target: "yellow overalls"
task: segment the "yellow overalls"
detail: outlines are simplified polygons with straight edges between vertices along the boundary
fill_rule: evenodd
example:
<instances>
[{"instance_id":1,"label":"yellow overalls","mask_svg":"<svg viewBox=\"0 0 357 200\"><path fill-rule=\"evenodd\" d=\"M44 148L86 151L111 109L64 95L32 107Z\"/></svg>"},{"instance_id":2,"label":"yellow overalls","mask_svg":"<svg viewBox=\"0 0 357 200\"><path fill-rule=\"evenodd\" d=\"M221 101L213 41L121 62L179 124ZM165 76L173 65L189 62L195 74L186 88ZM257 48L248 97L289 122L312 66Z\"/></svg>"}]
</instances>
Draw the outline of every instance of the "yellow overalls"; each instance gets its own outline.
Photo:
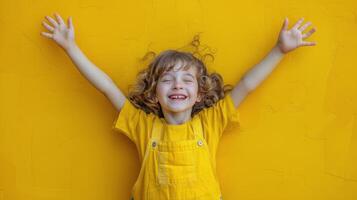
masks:
<instances>
[{"instance_id":1,"label":"yellow overalls","mask_svg":"<svg viewBox=\"0 0 357 200\"><path fill-rule=\"evenodd\" d=\"M131 200L218 200L222 199L219 182L215 171L213 171L213 164L210 158L208 146L203 136L202 127L199 117L193 116L194 139L175 141L162 141L162 124L158 118L154 121L152 134L149 140L143 160L138 179L143 181L136 181L131 193Z\"/></svg>"}]
</instances>

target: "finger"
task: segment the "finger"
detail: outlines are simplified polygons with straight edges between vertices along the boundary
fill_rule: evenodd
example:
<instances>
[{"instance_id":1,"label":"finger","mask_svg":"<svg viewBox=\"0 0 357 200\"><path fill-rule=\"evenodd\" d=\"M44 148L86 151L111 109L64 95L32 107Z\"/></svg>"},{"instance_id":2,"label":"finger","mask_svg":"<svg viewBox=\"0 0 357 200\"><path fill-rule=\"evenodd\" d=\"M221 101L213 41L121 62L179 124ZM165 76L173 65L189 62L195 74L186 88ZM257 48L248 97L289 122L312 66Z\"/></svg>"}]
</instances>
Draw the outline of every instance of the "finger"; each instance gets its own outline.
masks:
<instances>
[{"instance_id":1,"label":"finger","mask_svg":"<svg viewBox=\"0 0 357 200\"><path fill-rule=\"evenodd\" d=\"M292 28L292 29L296 29L300 26L304 19L305 18L300 18L297 22Z\"/></svg>"},{"instance_id":2,"label":"finger","mask_svg":"<svg viewBox=\"0 0 357 200\"><path fill-rule=\"evenodd\" d=\"M311 22L310 21L306 23L298 29L301 31L302 33L310 24L311 26Z\"/></svg>"},{"instance_id":3,"label":"finger","mask_svg":"<svg viewBox=\"0 0 357 200\"><path fill-rule=\"evenodd\" d=\"M303 41L301 45L302 46L313 46L317 44L318 43L314 42Z\"/></svg>"},{"instance_id":4,"label":"finger","mask_svg":"<svg viewBox=\"0 0 357 200\"><path fill-rule=\"evenodd\" d=\"M52 24L55 28L58 27L58 24L55 20L48 16L46 16L46 19L52 23Z\"/></svg>"},{"instance_id":5,"label":"finger","mask_svg":"<svg viewBox=\"0 0 357 200\"><path fill-rule=\"evenodd\" d=\"M64 25L64 22L60 15L57 13L54 14L56 18L59 23L59 24Z\"/></svg>"},{"instance_id":6,"label":"finger","mask_svg":"<svg viewBox=\"0 0 357 200\"><path fill-rule=\"evenodd\" d=\"M45 21L42 21L43 27L44 25L46 29L52 32L54 31L54 28L46 23Z\"/></svg>"},{"instance_id":7,"label":"finger","mask_svg":"<svg viewBox=\"0 0 357 200\"><path fill-rule=\"evenodd\" d=\"M69 17L68 20L68 25L69 29L73 29L73 26L72 17Z\"/></svg>"},{"instance_id":8,"label":"finger","mask_svg":"<svg viewBox=\"0 0 357 200\"><path fill-rule=\"evenodd\" d=\"M52 34L45 32L41 32L41 36L42 35L50 39L52 39L53 38L53 34Z\"/></svg>"},{"instance_id":9,"label":"finger","mask_svg":"<svg viewBox=\"0 0 357 200\"><path fill-rule=\"evenodd\" d=\"M282 28L282 30L287 30L288 28L288 19L289 18L285 17Z\"/></svg>"},{"instance_id":10,"label":"finger","mask_svg":"<svg viewBox=\"0 0 357 200\"><path fill-rule=\"evenodd\" d=\"M308 37L313 34L316 30L315 26L314 28L313 28L308 32L307 33L302 35L303 40L304 39Z\"/></svg>"}]
</instances>

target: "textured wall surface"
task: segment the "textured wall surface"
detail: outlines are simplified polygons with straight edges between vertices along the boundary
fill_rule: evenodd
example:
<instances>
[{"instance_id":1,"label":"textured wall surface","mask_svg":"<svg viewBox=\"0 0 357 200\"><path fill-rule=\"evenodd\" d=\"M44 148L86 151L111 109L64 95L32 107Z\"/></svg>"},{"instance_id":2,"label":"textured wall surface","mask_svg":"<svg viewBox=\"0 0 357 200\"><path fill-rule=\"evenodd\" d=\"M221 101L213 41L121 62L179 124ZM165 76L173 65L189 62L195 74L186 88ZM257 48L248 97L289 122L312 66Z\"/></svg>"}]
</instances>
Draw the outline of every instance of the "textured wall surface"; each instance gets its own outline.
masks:
<instances>
[{"instance_id":1,"label":"textured wall surface","mask_svg":"<svg viewBox=\"0 0 357 200\"><path fill-rule=\"evenodd\" d=\"M284 17L289 16L290 26L301 16L318 28L308 41L317 41L317 46L301 48L288 54L273 72L240 106L241 128L228 130L222 140L217 155L217 165L224 199L259 200L273 199L278 200L357 200L357 60L357 2L352 0L288 0L213 1L209 0L160 0L140 1L86 0L60 1L18 0L10 1L0 0L0 200L65 200L72 199L101 200L127 199L140 169L136 148L125 136L111 129L114 121L118 114L110 102L81 75L64 52L53 42L41 36L40 32L46 29L40 24L45 15L51 15L57 11L65 18L72 16L78 45L94 63L109 75L126 95L128 86L134 82L136 73L143 67L138 60L149 50L159 51L171 48L178 48L188 43L196 33L201 33L202 42L217 50L214 63L209 66L209 70L221 73L226 83L235 84L247 70L262 59L275 43Z\"/></svg>"}]
</instances>

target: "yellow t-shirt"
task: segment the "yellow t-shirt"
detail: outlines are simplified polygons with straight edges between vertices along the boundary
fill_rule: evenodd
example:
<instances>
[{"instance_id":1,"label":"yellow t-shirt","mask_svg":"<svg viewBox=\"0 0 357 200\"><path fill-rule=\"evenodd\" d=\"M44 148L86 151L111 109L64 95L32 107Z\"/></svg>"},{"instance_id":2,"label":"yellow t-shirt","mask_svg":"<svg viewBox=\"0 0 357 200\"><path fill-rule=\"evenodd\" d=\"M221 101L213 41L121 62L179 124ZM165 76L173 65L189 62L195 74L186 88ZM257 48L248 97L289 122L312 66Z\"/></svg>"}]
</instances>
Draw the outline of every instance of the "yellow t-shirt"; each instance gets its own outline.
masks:
<instances>
[{"instance_id":1,"label":"yellow t-shirt","mask_svg":"<svg viewBox=\"0 0 357 200\"><path fill-rule=\"evenodd\" d=\"M146 150L147 144L150 138L154 120L159 120L163 125L164 132L162 140L169 141L173 141L193 139L193 127L194 123L190 120L182 124L177 125L171 124L167 124L164 118L160 118L156 115L152 113L147 114L142 110L137 108L128 100L126 100L118 116L113 125L113 130L118 130L125 134L130 140L134 142L138 150L140 161L142 160ZM193 117L199 117L202 123L203 135L208 145L213 163L215 163L215 157L218 144L224 130L230 122L235 122L229 125L239 125L239 112L234 106L230 93L228 93L225 97L212 106L204 109L198 113Z\"/></svg>"}]
</instances>

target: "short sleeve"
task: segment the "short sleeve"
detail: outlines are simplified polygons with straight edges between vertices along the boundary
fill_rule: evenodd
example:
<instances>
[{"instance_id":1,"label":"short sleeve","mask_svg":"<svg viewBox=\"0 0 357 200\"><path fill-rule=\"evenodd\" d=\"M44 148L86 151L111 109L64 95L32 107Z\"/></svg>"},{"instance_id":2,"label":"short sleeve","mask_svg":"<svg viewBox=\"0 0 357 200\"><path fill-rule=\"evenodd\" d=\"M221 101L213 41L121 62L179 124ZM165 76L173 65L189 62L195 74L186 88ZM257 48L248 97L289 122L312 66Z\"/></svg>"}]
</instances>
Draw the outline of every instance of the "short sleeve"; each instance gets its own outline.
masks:
<instances>
[{"instance_id":1,"label":"short sleeve","mask_svg":"<svg viewBox=\"0 0 357 200\"><path fill-rule=\"evenodd\" d=\"M150 135L150 131L152 130L152 126L155 115L150 113L150 114L145 113L142 109L137 108L128 100L126 100L117 117L113 124L112 128L121 132L125 135L132 141L135 143L139 150L140 154L143 154Z\"/></svg>"},{"instance_id":2,"label":"short sleeve","mask_svg":"<svg viewBox=\"0 0 357 200\"><path fill-rule=\"evenodd\" d=\"M223 99L221 99L215 104L211 107L203 109L202 111L197 114L200 116L204 128L206 131L208 135L209 133L208 137L213 138L219 139L227 126L229 125L232 127L239 127L240 125L240 118L239 111L235 108L233 100L231 96L231 92L227 93Z\"/></svg>"}]
</instances>

